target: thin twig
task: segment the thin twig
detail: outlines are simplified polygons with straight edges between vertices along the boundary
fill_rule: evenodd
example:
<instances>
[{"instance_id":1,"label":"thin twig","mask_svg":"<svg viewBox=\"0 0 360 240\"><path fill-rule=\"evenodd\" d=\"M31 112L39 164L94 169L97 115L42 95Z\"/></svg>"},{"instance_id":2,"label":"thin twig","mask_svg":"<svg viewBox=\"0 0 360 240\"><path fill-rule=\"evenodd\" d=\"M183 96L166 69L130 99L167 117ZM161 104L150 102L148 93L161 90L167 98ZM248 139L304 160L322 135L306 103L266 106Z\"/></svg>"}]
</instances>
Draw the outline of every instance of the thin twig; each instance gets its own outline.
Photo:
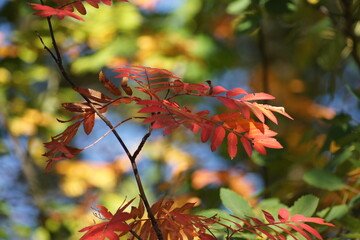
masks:
<instances>
[{"instance_id":1,"label":"thin twig","mask_svg":"<svg viewBox=\"0 0 360 240\"><path fill-rule=\"evenodd\" d=\"M52 57L55 61L56 63L57 61L57 59L53 52L47 47L42 38L40 34L36 31L37 36L40 40L45 50L49 52Z\"/></svg>"},{"instance_id":2,"label":"thin twig","mask_svg":"<svg viewBox=\"0 0 360 240\"><path fill-rule=\"evenodd\" d=\"M133 159L133 161L131 161L132 164L135 163L135 160L138 155L141 151L147 140L150 136L152 131L151 124L149 127L148 131L144 136L138 147L135 151L132 157ZM149 217L152 224L159 240L163 240L162 233L153 214L149 214ZM148 213L152 213L151 207L147 199L146 200L146 195L143 188L139 188L140 196L142 199L144 203L146 209ZM133 167L134 174L137 182L139 181L141 182L136 165L131 167Z\"/></svg>"},{"instance_id":3,"label":"thin twig","mask_svg":"<svg viewBox=\"0 0 360 240\"><path fill-rule=\"evenodd\" d=\"M130 233L136 238L140 240L142 240L142 239L135 231L131 230L130 229Z\"/></svg>"},{"instance_id":4,"label":"thin twig","mask_svg":"<svg viewBox=\"0 0 360 240\"><path fill-rule=\"evenodd\" d=\"M92 147L102 140L104 138L113 131L113 129L117 128L118 127L122 124L130 120L135 119L143 119L146 117L132 117L128 118L122 121L116 125L111 129L109 130L99 138L91 144L81 149L84 150L85 150Z\"/></svg>"}]
</instances>

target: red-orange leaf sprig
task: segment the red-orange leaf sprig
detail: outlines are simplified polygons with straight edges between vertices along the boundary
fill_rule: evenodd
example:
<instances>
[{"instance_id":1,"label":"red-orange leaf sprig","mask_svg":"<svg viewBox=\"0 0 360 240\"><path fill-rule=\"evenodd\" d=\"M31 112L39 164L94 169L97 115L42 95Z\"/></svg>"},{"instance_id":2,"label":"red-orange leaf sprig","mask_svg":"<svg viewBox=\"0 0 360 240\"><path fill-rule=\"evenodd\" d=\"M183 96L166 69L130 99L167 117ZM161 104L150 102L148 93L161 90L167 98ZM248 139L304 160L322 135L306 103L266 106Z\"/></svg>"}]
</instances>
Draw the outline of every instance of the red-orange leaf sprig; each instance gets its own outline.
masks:
<instances>
[{"instance_id":1,"label":"red-orange leaf sprig","mask_svg":"<svg viewBox=\"0 0 360 240\"><path fill-rule=\"evenodd\" d=\"M174 200L162 198L152 205L151 209L157 221L159 227L165 239L194 239L198 236L198 239L216 239L208 231L210 226L215 223L214 219L187 213L194 207L195 203L187 203L180 207L175 207ZM156 235L151 225L150 219L147 219L144 215L144 207L141 200L138 207L133 207L130 213L133 217L134 221L128 225L137 233L141 239L156 239ZM134 236L127 239L135 239Z\"/></svg>"},{"instance_id":2,"label":"red-orange leaf sprig","mask_svg":"<svg viewBox=\"0 0 360 240\"><path fill-rule=\"evenodd\" d=\"M99 212L107 221L86 227L80 230L80 232L86 232L79 240L102 240L106 238L113 240L117 240L122 236L127 236L127 239L131 240L136 239L157 239L156 234L152 227L150 219L146 217L145 210L142 200L139 201L139 204L136 208L134 205L129 213L124 211L134 199L133 199L124 206L118 209L114 215L108 211L106 207L99 205L98 204ZM201 240L217 240L209 231L209 226L215 223L214 219L187 213L194 205L194 203L187 203L180 207L175 207L173 199L164 200L166 199L162 198L152 205L151 209L155 217L159 227L165 239L172 239L181 240L197 238Z\"/></svg>"},{"instance_id":3,"label":"red-orange leaf sprig","mask_svg":"<svg viewBox=\"0 0 360 240\"><path fill-rule=\"evenodd\" d=\"M123 211L132 203L133 199L127 203L123 207L119 208L115 214L111 214L106 207L99 205L96 206L99 208L99 214L104 217L107 221L101 223L88 226L80 230L79 232L87 232L79 240L103 240L107 239L114 240L119 240L119 233L128 233L132 228L125 222L132 218L131 214Z\"/></svg>"},{"instance_id":4,"label":"red-orange leaf sprig","mask_svg":"<svg viewBox=\"0 0 360 240\"><path fill-rule=\"evenodd\" d=\"M70 122L74 122L61 133L51 138L51 142L44 143L44 145L47 150L43 155L49 159L46 168L47 173L50 170L55 162L63 159L72 158L80 153L83 149L76 148L69 146L70 142L76 135L82 124L85 133L89 135L92 131L94 127L96 113L87 102L76 102L74 103L63 103L62 106L68 111L77 114L69 120L65 121L59 120L58 121L63 123ZM101 71L99 75L99 80L107 90L117 97L116 98L112 98L105 94L93 89L80 87L74 87L74 90L89 99L94 107L101 113L105 113L108 109L108 107L125 103L130 103L134 101L138 101L138 98L134 97L122 96L122 91L115 86Z\"/></svg>"},{"instance_id":5,"label":"red-orange leaf sprig","mask_svg":"<svg viewBox=\"0 0 360 240\"><path fill-rule=\"evenodd\" d=\"M278 134L270 129L265 123L266 118L277 124L277 119L273 113L276 112L292 119L285 111L283 107L277 107L265 104L260 104L254 101L261 100L270 100L275 98L267 93L247 93L243 88L237 88L228 90L220 86L213 87L209 80L208 84L202 83L185 83L177 76L167 70L138 66L127 66L113 70L120 73L115 77L121 78L126 80L126 87L130 93L128 82L129 78L137 83L136 89L148 95L150 99L141 100L136 103L143 106L138 112L151 114L144 121L144 123L151 123L153 129L164 129L164 134L169 134L180 126L184 126L195 133L200 132L202 142L211 141L211 150L214 151L227 139L228 152L231 158L236 157L239 141L249 156L253 149L262 154L266 154L266 148L282 148L281 144L273 137ZM227 108L234 111L225 113L209 116L210 112L206 110L198 112L194 112L187 108L180 105L173 99L180 96L187 96L210 97L215 98ZM252 117L252 113L259 120L258 122Z\"/></svg>"},{"instance_id":6,"label":"red-orange leaf sprig","mask_svg":"<svg viewBox=\"0 0 360 240\"><path fill-rule=\"evenodd\" d=\"M57 16L60 20L67 16L74 18L78 20L84 21L84 19L78 15L74 13L75 10L81 14L85 16L87 12L84 3L85 1L89 5L95 8L99 8L99 3L103 3L107 5L112 5L112 0L52 0L52 5L57 5L54 7L46 5L33 3L29 3L32 7L32 9L36 11L33 15L37 15L41 17L46 17ZM128 0L115 0L117 1L128 2Z\"/></svg>"},{"instance_id":7,"label":"red-orange leaf sprig","mask_svg":"<svg viewBox=\"0 0 360 240\"><path fill-rule=\"evenodd\" d=\"M215 151L225 140L227 142L229 157L234 158L237 154L239 145L243 146L247 154L251 155L253 150L266 155L266 148L282 148L281 144L273 137L278 135L265 124L266 117L277 124L277 120L273 112L279 113L287 117L291 118L282 108L264 104L259 104L254 101L274 99L274 97L265 93L248 93L240 88L228 90L220 86L213 87L211 82L194 84L182 82L181 78L166 70L139 66L130 66L113 70L119 73L116 77L121 79L119 88L100 71L99 79L103 86L117 98L113 98L94 89L78 87L73 89L89 99L94 107L102 113L106 112L110 106L134 102L140 106L139 115L132 118L143 118L145 124L150 124L152 129L164 129L164 134L168 134L181 126L188 128L195 133L199 132L202 142L210 142L211 151ZM65 122L74 122L65 131L52 138L52 140L44 145L49 150L44 154L49 160L47 172L54 162L66 158L71 158L80 153L83 149L73 148L69 144L82 124L86 134L90 134L94 126L95 112L86 101L78 103L64 103L63 108L78 115ZM182 96L211 97L217 100L231 111L210 116L210 112L206 110L195 112L175 101L175 98ZM132 96L135 89L143 93Z\"/></svg>"},{"instance_id":8,"label":"red-orange leaf sprig","mask_svg":"<svg viewBox=\"0 0 360 240\"><path fill-rule=\"evenodd\" d=\"M164 239L181 240L189 239L212 240L216 240L215 235L223 235L227 234L227 239L229 239L243 233L252 233L256 237L263 238L265 235L267 239L276 240L285 240L288 235L297 240L298 238L293 234L297 232L302 235L305 239L310 240L312 236L320 240L323 239L318 231L308 224L316 224L326 226L334 226L333 224L325 222L324 219L315 217L308 217L298 214L291 216L288 210L283 208L278 210L278 216L276 217L266 211L262 211L264 218L250 217L241 218L230 214L229 218L225 218L216 216L209 218L199 215L190 214L189 211L194 207L194 203L187 203L179 207L175 207L174 200L161 198L150 207L163 234ZM79 230L86 233L79 240L105 240L103 239L118 240L121 236L126 236L128 240L139 239L157 239L156 235L151 225L150 219L146 217L144 206L141 199L137 207L133 206L129 212L124 211L132 203L134 199L132 199L113 214L104 206L98 205L99 210L99 214L105 218L105 222L100 223L89 226ZM222 227L225 228L224 232L220 232Z\"/></svg>"},{"instance_id":9,"label":"red-orange leaf sprig","mask_svg":"<svg viewBox=\"0 0 360 240\"><path fill-rule=\"evenodd\" d=\"M266 222L258 218L254 217L247 217L247 219L236 217L238 216L230 215L235 219L239 221L233 221L229 219L221 218L217 223L223 226L232 231L230 237L238 233L250 232L256 235L262 239L264 235L268 239L275 240L285 240L288 235L297 240L298 238L293 234L296 232L302 235L306 240L312 240L311 235L320 240L324 240L323 239L319 232L308 224L311 223L334 227L334 225L330 223L325 222L325 220L321 218L313 217L306 217L300 214L298 214L291 216L289 210L282 208L278 210L277 221L273 215L266 211L262 210L263 215ZM237 227L233 227L225 222L230 222ZM243 224L239 224L240 220Z\"/></svg>"}]
</instances>

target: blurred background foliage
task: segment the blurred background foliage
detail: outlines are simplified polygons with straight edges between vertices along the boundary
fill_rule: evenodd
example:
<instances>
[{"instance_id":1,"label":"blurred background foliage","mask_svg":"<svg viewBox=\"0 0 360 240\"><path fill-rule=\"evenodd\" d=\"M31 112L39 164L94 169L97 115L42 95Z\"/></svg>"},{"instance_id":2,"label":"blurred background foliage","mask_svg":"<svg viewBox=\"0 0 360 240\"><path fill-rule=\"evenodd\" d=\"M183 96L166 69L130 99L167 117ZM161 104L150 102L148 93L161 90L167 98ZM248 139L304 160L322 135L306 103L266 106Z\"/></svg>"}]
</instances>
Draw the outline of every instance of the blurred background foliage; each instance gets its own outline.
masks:
<instances>
[{"instance_id":1,"label":"blurred background foliage","mask_svg":"<svg viewBox=\"0 0 360 240\"><path fill-rule=\"evenodd\" d=\"M323 233L326 239L360 239L360 110L359 106L360 86L360 0L132 0L131 3L116 3L111 7L103 5L98 9L89 8L84 23L68 19L61 21L54 19L55 36L59 43L69 72L78 85L103 90L96 77L102 68L110 77L112 69L127 63L169 69L189 82L203 82L210 79L215 84L230 88L240 87L252 91L265 91L277 97L271 104L283 106L295 121L279 117L279 126L272 126L279 134L278 140L284 145L284 150L269 150L267 157L254 153L250 159L243 153L232 161L227 158L226 147L212 154L208 146L199 143L198 137L181 130L166 138L159 132L155 132L138 160L141 174L152 203L165 193L179 202L196 201L199 209L220 208L219 187L225 186L240 194L253 205L276 208L292 204L298 197L310 193L320 198L318 215L338 225L329 232ZM110 135L93 147L83 152L80 158L59 162L51 174L44 174L45 161L43 144L66 127L55 120L71 118L60 106L62 102L80 101L79 96L62 80L55 64L40 42L37 33L50 48L51 42L45 20L32 15L31 9L24 1L2 0L0 6L0 116L1 123L0 158L0 239L79 239L78 230L94 221L92 211L96 204L103 204L113 211L125 200L139 195L128 163L116 140ZM128 123L118 129L131 149L135 149L147 128L136 123ZM101 121L96 121L97 130L90 135L80 134L74 141L75 147L85 147L108 131ZM115 124L137 110L127 105L107 114ZM197 99L183 102L196 109L210 108L214 112L221 111L217 105Z\"/></svg>"}]
</instances>

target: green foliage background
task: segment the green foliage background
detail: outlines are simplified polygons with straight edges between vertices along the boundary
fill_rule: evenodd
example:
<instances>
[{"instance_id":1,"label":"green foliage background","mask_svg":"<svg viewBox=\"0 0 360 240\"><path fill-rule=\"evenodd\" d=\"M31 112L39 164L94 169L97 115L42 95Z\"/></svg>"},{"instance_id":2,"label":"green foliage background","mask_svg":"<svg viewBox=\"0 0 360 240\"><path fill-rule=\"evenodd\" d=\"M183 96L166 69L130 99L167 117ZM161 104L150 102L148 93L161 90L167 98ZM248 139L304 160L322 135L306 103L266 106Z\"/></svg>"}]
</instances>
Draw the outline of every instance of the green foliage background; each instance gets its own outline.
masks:
<instances>
[{"instance_id":1,"label":"green foliage background","mask_svg":"<svg viewBox=\"0 0 360 240\"><path fill-rule=\"evenodd\" d=\"M96 76L102 68L110 75L110 69L126 64L135 64L169 69L189 82L203 82L210 79L216 84L231 88L237 87L270 93L277 98L271 104L283 106L295 121L279 117L279 126L274 126L284 150L269 150L267 157L255 154L249 159L244 152L232 162L228 159L225 146L219 152L211 153L208 147L198 143L198 137L181 131L165 138L159 133L154 135L141 156L140 170L152 203L161 195L167 194L180 202L197 200L199 210L225 208L234 212L259 214L261 207L274 214L279 207L289 206L293 212L320 216L338 226L323 233L325 239L360 239L360 136L359 132L360 60L360 0L182 0L173 8L163 7L166 1L138 1L130 3L116 3L111 7L103 5L98 9L89 8L84 23L68 19L61 21L54 19L55 34L65 57L66 66L78 85L102 90ZM4 0L0 10L0 100L1 133L0 148L0 239L79 239L77 230L93 222L92 207L99 202L114 211L126 197L130 199L138 194L127 161L111 136L87 151L78 160L59 163L52 173L44 175L45 160L41 155L44 151L42 144L65 128L55 118L65 119L71 116L59 107L62 102L80 101L79 96L62 80L55 64L38 39L37 32L47 45L51 46L46 21L35 16L25 1ZM139 125L131 124L119 129L130 146L135 146L145 130ZM88 137L83 134L73 144L85 147L107 131L101 123L97 122L97 131ZM115 122L137 110L125 106L108 115ZM192 98L188 103L191 107L201 109L211 107L213 112L222 110L208 102L194 102ZM240 207L233 209L231 201L239 198Z\"/></svg>"}]
</instances>

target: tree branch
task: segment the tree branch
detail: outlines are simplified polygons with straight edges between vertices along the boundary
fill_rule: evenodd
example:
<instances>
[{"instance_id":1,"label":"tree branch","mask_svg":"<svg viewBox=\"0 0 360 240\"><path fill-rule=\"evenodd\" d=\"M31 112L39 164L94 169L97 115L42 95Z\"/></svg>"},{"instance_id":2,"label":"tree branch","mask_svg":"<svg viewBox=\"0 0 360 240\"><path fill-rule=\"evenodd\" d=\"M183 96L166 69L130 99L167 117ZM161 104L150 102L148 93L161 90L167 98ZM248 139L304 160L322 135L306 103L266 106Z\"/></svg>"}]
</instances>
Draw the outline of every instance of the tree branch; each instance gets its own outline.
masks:
<instances>
[{"instance_id":1,"label":"tree branch","mask_svg":"<svg viewBox=\"0 0 360 240\"><path fill-rule=\"evenodd\" d=\"M152 224L155 231L159 240L163 240L163 237L161 231L153 214L149 203L146 196L140 176L138 170L136 162L136 158L151 133L151 130L144 136L137 150L133 155L132 155L124 142L114 127L111 123L92 103L90 99L82 94L80 94L89 105L92 109L103 122L110 128L113 133L128 157L131 163L133 171L140 194L146 208ZM44 43L40 37L40 40L44 46L45 50L49 52L54 59L61 73L64 78L72 87L76 86L74 82L70 79L63 65L62 58L61 54L54 35L54 31L52 25L51 18L47 16L47 20L53 47L54 47L56 54L53 54L50 50ZM44 5L43 0L40 0L41 4Z\"/></svg>"}]
</instances>

